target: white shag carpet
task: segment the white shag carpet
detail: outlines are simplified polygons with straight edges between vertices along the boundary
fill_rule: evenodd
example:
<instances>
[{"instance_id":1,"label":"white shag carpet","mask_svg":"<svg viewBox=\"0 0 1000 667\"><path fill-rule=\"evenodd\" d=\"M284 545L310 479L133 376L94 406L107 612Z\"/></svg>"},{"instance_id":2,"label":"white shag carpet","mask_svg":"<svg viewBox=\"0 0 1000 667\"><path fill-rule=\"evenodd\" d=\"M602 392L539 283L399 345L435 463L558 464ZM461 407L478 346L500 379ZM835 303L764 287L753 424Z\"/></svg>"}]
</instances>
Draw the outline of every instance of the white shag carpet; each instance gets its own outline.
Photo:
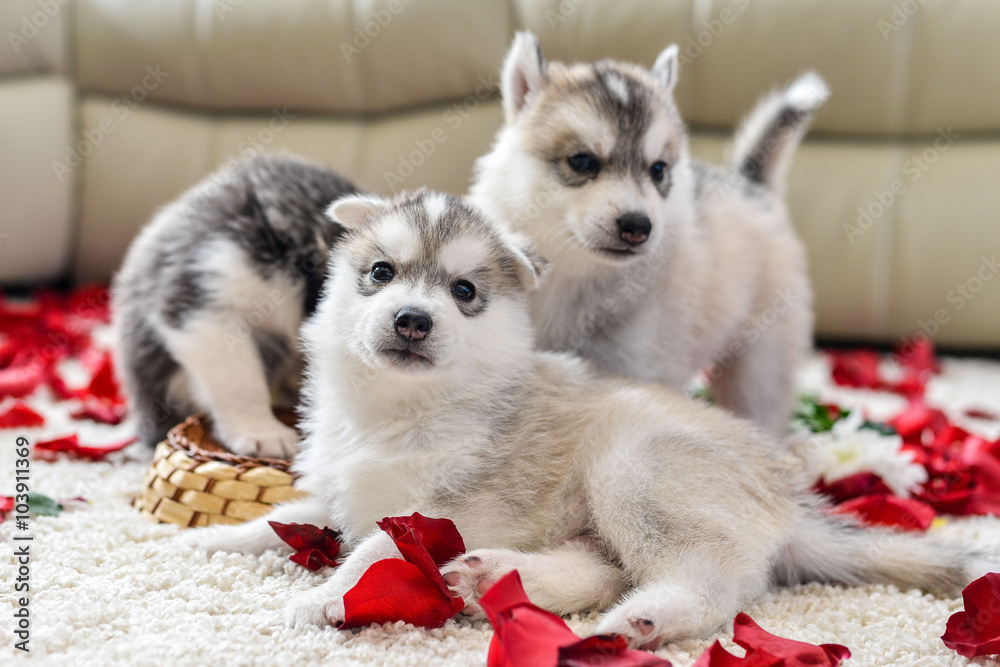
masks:
<instances>
[{"instance_id":1,"label":"white shag carpet","mask_svg":"<svg viewBox=\"0 0 1000 667\"><path fill-rule=\"evenodd\" d=\"M491 634L489 625L450 622L434 632L398 624L351 633L329 629L286 629L281 621L284 602L295 592L315 585L323 578L274 553L254 557L219 553L210 559L177 543L178 527L148 523L128 503L138 491L152 452L138 445L123 451L116 462L31 461L31 489L58 499L84 495L91 502L54 517L32 518L31 567L31 655L14 650L14 525L10 520L0 525L0 663L70 666L149 665L392 665L420 667L484 665ZM747 611L767 632L808 642L845 644L853 652L849 667L1000 665L986 658L970 662L945 647L940 639L948 616L961 608L960 599L948 600L882 586L857 588L812 585L771 591ZM970 406L1000 412L1000 363L969 360L945 360L943 374L931 382L927 401L956 416ZM22 434L33 440L79 432L83 442L111 441L129 434L129 424L113 427L69 420L70 405L52 403L43 395L28 401L49 418L44 429L0 430L0 495L14 492L15 437ZM826 364L818 355L801 371L800 387L847 406L865 406L875 419L888 416L902 407L902 399L888 394L831 388ZM952 519L931 530L1000 556L1000 518ZM691 665L714 638L668 645L658 653L680 667ZM594 629L597 615L570 618L569 625L582 636ZM991 439L1000 434L1000 424L977 421L967 425ZM729 629L718 634L732 651Z\"/></svg>"}]
</instances>

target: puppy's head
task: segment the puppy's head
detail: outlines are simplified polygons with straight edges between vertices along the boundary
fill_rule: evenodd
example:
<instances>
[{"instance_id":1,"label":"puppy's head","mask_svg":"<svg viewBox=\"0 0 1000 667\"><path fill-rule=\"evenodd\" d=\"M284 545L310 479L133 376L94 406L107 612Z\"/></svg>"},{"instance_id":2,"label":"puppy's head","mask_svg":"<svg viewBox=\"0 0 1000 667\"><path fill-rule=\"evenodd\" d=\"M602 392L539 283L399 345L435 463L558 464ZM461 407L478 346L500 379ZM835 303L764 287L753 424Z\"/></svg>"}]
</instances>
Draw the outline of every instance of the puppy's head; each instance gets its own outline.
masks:
<instances>
[{"instance_id":1,"label":"puppy's head","mask_svg":"<svg viewBox=\"0 0 1000 667\"><path fill-rule=\"evenodd\" d=\"M517 203L504 209L517 225L533 234L542 254L554 260L568 248L605 262L622 263L651 252L670 235L670 201L676 195L677 180L685 178L687 166L686 134L672 95L678 72L677 47L671 46L662 52L651 69L610 61L570 66L545 60L533 34L518 33L502 69L502 93L507 126L497 142L496 159L485 158L479 165L479 177ZM503 177L490 171L507 172Z\"/></svg>"},{"instance_id":2,"label":"puppy's head","mask_svg":"<svg viewBox=\"0 0 1000 667\"><path fill-rule=\"evenodd\" d=\"M536 284L542 264L523 240L505 230L456 197L424 191L389 200L355 195L334 201L327 214L350 231L336 248L326 289L318 314L331 334L346 344L347 352L368 367L412 377L456 377L470 369L509 364L513 355L524 355L533 345L525 292Z\"/></svg>"}]
</instances>

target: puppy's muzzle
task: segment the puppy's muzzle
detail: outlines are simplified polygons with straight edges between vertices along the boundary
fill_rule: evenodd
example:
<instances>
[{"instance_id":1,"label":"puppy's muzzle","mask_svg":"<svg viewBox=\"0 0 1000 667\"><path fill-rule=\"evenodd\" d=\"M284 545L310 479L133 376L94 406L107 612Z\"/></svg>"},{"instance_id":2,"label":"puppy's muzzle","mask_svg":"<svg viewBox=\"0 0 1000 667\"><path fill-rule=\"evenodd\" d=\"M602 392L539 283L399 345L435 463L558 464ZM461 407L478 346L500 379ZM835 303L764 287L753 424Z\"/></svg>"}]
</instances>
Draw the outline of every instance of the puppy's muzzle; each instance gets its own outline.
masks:
<instances>
[{"instance_id":1,"label":"puppy's muzzle","mask_svg":"<svg viewBox=\"0 0 1000 667\"><path fill-rule=\"evenodd\" d=\"M394 323L397 334L402 338L408 341L419 341L427 337L432 329L433 323L432 319L428 314L421 310L414 308L403 308L396 315Z\"/></svg>"},{"instance_id":2,"label":"puppy's muzzle","mask_svg":"<svg viewBox=\"0 0 1000 667\"><path fill-rule=\"evenodd\" d=\"M619 229L620 238L631 246L641 245L647 241L651 232L652 224L649 218L640 214L629 213L622 216L617 219L616 223Z\"/></svg>"}]
</instances>

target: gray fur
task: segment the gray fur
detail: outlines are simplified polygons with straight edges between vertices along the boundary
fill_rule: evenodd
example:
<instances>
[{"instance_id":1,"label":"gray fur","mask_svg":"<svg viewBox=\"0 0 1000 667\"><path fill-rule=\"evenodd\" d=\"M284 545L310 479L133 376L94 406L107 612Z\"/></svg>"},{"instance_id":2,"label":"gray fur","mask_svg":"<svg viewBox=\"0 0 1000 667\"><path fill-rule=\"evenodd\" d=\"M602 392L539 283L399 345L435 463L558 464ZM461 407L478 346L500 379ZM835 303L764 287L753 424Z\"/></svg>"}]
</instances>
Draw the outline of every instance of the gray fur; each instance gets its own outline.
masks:
<instances>
[{"instance_id":1,"label":"gray fur","mask_svg":"<svg viewBox=\"0 0 1000 667\"><path fill-rule=\"evenodd\" d=\"M212 392L191 378L206 371L224 375L238 359L216 358L209 360L219 369L191 369L179 360L168 344L212 318L215 327L210 337L252 338L260 365L273 390L284 384L298 369L297 323L314 310L326 272L329 251L344 230L323 215L330 201L357 190L348 180L328 169L293 157L264 154L236 163L216 172L159 212L134 242L113 285L113 300L117 327L119 367L134 412L140 437L148 443L157 443L173 425L194 411L207 411L225 426L226 416L215 415ZM233 447L240 438L254 438L237 424L219 430ZM287 453L257 441L256 453L279 455ZM276 324L272 318L280 311L293 322ZM269 405L245 405L245 411L269 411ZM244 268L254 280L247 282L247 274L233 275L236 268Z\"/></svg>"}]
</instances>

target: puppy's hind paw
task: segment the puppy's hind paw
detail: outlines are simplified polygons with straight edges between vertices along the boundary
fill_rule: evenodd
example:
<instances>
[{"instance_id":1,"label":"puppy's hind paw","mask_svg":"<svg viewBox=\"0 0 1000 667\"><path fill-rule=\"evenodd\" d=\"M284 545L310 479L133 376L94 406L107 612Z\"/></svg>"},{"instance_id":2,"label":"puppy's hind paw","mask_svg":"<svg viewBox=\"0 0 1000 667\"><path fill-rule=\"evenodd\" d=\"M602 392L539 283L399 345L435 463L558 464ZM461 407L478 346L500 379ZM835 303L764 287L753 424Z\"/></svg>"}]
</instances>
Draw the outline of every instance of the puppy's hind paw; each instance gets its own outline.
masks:
<instances>
[{"instance_id":1,"label":"puppy's hind paw","mask_svg":"<svg viewBox=\"0 0 1000 667\"><path fill-rule=\"evenodd\" d=\"M517 553L512 551L483 549L470 552L441 567L441 572L452 594L463 598L466 604L460 615L477 620L486 617L478 603L479 598L502 577L517 568Z\"/></svg>"}]
</instances>

